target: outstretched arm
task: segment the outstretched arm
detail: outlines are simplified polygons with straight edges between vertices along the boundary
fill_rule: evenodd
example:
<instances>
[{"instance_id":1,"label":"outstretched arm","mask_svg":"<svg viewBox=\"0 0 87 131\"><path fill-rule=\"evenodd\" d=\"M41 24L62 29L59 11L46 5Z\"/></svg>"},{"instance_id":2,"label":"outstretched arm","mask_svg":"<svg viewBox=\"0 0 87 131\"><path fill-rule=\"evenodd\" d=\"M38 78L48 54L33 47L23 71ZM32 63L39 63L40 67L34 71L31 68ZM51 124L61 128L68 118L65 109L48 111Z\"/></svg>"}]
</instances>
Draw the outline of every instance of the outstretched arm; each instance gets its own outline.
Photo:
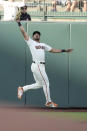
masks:
<instances>
[{"instance_id":1,"label":"outstretched arm","mask_svg":"<svg viewBox=\"0 0 87 131\"><path fill-rule=\"evenodd\" d=\"M68 52L72 52L73 50L74 49L70 49L64 50L66 49L59 50L61 49L56 49L52 48L49 52L54 53L59 53Z\"/></svg>"},{"instance_id":2,"label":"outstretched arm","mask_svg":"<svg viewBox=\"0 0 87 131\"><path fill-rule=\"evenodd\" d=\"M28 35L25 31L23 27L20 22L17 22L21 32L24 37L24 39L28 41L29 40L29 36Z\"/></svg>"}]
</instances>

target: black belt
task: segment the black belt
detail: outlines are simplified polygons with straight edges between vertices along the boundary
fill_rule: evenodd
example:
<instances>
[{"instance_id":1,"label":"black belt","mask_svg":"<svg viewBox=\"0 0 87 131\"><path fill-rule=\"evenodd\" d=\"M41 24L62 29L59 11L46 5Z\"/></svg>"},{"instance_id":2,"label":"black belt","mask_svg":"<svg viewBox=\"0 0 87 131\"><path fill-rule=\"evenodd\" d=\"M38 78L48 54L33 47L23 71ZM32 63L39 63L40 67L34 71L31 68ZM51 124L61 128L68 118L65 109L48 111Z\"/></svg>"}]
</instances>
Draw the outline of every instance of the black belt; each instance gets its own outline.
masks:
<instances>
[{"instance_id":1,"label":"black belt","mask_svg":"<svg viewBox=\"0 0 87 131\"><path fill-rule=\"evenodd\" d=\"M45 62L38 62L41 64L45 64ZM33 63L36 63L34 60Z\"/></svg>"}]
</instances>

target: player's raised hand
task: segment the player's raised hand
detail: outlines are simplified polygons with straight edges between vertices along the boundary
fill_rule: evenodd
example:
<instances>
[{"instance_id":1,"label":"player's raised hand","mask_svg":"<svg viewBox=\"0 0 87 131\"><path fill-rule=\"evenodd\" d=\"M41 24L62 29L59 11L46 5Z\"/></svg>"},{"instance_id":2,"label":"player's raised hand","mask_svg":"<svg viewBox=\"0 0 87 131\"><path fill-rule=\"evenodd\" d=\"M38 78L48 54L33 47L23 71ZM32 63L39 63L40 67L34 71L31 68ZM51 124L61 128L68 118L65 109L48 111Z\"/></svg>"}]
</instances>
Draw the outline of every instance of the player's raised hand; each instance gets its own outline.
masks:
<instances>
[{"instance_id":1,"label":"player's raised hand","mask_svg":"<svg viewBox=\"0 0 87 131\"><path fill-rule=\"evenodd\" d=\"M68 53L73 51L73 49L67 49L66 52L68 52Z\"/></svg>"}]
</instances>

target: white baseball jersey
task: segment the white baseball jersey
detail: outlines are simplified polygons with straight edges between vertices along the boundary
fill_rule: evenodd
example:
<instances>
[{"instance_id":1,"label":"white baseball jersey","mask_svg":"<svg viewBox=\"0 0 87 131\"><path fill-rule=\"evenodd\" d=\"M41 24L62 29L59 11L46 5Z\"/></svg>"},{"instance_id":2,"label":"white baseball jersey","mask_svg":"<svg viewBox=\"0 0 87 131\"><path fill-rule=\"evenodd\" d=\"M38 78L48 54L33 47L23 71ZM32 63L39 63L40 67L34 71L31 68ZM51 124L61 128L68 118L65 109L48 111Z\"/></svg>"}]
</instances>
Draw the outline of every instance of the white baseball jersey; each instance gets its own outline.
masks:
<instances>
[{"instance_id":1,"label":"white baseball jersey","mask_svg":"<svg viewBox=\"0 0 87 131\"><path fill-rule=\"evenodd\" d=\"M29 90L32 89L38 89L43 87L44 95L45 93L46 103L51 102L50 92L49 85L49 80L45 70L45 66L44 64L40 64L40 62L45 62L45 51L49 51L53 48L48 45L44 43L39 43L35 41L30 38L28 39L30 40L26 41L30 49L32 56L34 62L35 60L35 63L32 63L31 68L31 70L32 72L36 83L29 85L27 85L23 86L23 90L24 92Z\"/></svg>"},{"instance_id":2,"label":"white baseball jersey","mask_svg":"<svg viewBox=\"0 0 87 131\"><path fill-rule=\"evenodd\" d=\"M52 47L44 43L39 43L35 41L30 38L28 39L30 40L26 41L30 49L32 56L33 61L38 62L45 62L45 51L49 51L53 48Z\"/></svg>"},{"instance_id":3,"label":"white baseball jersey","mask_svg":"<svg viewBox=\"0 0 87 131\"><path fill-rule=\"evenodd\" d=\"M14 20L16 16L16 15L18 12L18 7L21 7L25 5L24 2L12 2L1 0L0 1L0 6L1 4L4 8L4 19L5 21Z\"/></svg>"}]
</instances>

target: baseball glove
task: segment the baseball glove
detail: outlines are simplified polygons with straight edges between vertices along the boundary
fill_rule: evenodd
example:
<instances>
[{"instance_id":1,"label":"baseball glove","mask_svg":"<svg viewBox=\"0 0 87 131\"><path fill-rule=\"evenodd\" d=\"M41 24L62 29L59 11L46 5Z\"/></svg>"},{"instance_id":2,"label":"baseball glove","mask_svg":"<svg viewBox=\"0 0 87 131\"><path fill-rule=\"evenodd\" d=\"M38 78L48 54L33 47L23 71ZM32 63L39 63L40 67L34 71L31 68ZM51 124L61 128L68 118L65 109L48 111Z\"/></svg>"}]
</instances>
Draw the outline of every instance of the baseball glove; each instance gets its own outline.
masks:
<instances>
[{"instance_id":1,"label":"baseball glove","mask_svg":"<svg viewBox=\"0 0 87 131\"><path fill-rule=\"evenodd\" d=\"M15 21L20 20L21 11L20 11L16 14Z\"/></svg>"}]
</instances>

